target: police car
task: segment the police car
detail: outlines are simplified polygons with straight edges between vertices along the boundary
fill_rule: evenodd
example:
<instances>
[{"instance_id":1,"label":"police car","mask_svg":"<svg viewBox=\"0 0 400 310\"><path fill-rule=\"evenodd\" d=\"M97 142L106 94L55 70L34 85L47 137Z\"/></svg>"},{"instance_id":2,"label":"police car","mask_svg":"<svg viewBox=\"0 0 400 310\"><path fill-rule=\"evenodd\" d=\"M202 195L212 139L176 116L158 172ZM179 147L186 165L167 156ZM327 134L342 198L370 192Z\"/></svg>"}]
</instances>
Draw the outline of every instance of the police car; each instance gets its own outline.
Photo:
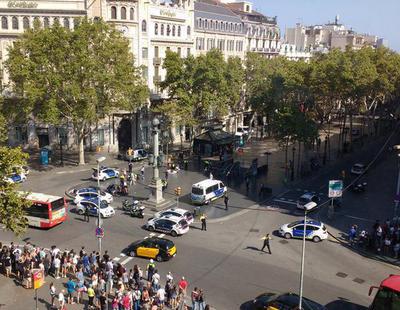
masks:
<instances>
[{"instance_id":1,"label":"police car","mask_svg":"<svg viewBox=\"0 0 400 310\"><path fill-rule=\"evenodd\" d=\"M193 217L192 213L184 209L180 208L171 208L166 210L160 211L154 214L154 218L159 218L169 216L173 216L181 218L186 220L189 225L193 223L194 220Z\"/></svg>"},{"instance_id":2,"label":"police car","mask_svg":"<svg viewBox=\"0 0 400 310\"><path fill-rule=\"evenodd\" d=\"M86 212L85 211L87 207L89 211L89 215L96 216L98 216L98 197L90 199L84 200L83 200L77 203L76 210L78 214L82 215ZM106 218L111 217L115 215L115 211L113 207L109 205L106 201L102 200L100 202L100 213L101 217Z\"/></svg>"},{"instance_id":3,"label":"police car","mask_svg":"<svg viewBox=\"0 0 400 310\"><path fill-rule=\"evenodd\" d=\"M82 188L76 191L75 193L76 195L74 199L74 203L76 204L83 200L86 200L98 197L99 194L97 188L91 187L87 187L89 188ZM103 200L107 202L107 203L111 203L113 200L113 196L109 193L102 191L100 191L100 196L102 201Z\"/></svg>"},{"instance_id":4,"label":"police car","mask_svg":"<svg viewBox=\"0 0 400 310\"><path fill-rule=\"evenodd\" d=\"M306 239L313 240L314 242L318 242L324 240L328 238L328 234L327 230L325 226L322 222L311 220L306 220ZM283 237L287 239L294 238L298 238L302 239L304 234L304 220L298 221L291 223L282 225L279 230L279 234Z\"/></svg>"},{"instance_id":5,"label":"police car","mask_svg":"<svg viewBox=\"0 0 400 310\"><path fill-rule=\"evenodd\" d=\"M21 183L25 181L26 181L27 178L25 174L23 173L14 173L9 176L5 178L5 181L11 183Z\"/></svg>"},{"instance_id":6,"label":"police car","mask_svg":"<svg viewBox=\"0 0 400 310\"><path fill-rule=\"evenodd\" d=\"M117 169L113 168L106 167L102 167L101 166L100 171L98 174L97 168L93 168L93 170L92 179L97 180L104 181L108 179L114 178L118 178L119 176L119 172Z\"/></svg>"},{"instance_id":7,"label":"police car","mask_svg":"<svg viewBox=\"0 0 400 310\"><path fill-rule=\"evenodd\" d=\"M192 185L191 198L191 202L194 204L208 204L212 201L224 196L227 192L227 188L222 181L211 179L207 179L200 182L196 183Z\"/></svg>"},{"instance_id":8,"label":"police car","mask_svg":"<svg viewBox=\"0 0 400 310\"><path fill-rule=\"evenodd\" d=\"M172 216L173 215L169 215L159 218L154 218L150 219L145 226L145 228L152 232L156 231L169 234L174 237L185 234L189 231L189 226L188 222L180 217Z\"/></svg>"}]
</instances>

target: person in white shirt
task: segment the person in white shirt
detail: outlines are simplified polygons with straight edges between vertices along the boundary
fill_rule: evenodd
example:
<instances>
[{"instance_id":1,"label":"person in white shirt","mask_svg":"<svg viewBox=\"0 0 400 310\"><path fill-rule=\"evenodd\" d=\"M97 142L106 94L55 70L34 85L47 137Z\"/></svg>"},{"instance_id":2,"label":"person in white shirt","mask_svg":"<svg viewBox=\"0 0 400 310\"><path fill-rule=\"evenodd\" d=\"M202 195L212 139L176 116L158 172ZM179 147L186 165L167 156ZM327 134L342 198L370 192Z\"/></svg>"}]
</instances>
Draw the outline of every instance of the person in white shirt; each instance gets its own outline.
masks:
<instances>
[{"instance_id":1,"label":"person in white shirt","mask_svg":"<svg viewBox=\"0 0 400 310\"><path fill-rule=\"evenodd\" d=\"M169 271L166 276L167 282L169 281L172 282L173 281L173 277L171 272Z\"/></svg>"},{"instance_id":2,"label":"person in white shirt","mask_svg":"<svg viewBox=\"0 0 400 310\"><path fill-rule=\"evenodd\" d=\"M158 290L159 286L160 276L158 273L158 270L156 269L152 277L152 284L154 289L157 290Z\"/></svg>"},{"instance_id":3,"label":"person in white shirt","mask_svg":"<svg viewBox=\"0 0 400 310\"><path fill-rule=\"evenodd\" d=\"M63 309L65 305L65 295L64 297L65 290L63 290L65 289L61 290L58 296L59 309Z\"/></svg>"},{"instance_id":4,"label":"person in white shirt","mask_svg":"<svg viewBox=\"0 0 400 310\"><path fill-rule=\"evenodd\" d=\"M54 270L54 275L56 279L59 279L60 278L59 275L61 262L58 255L54 258L53 262Z\"/></svg>"},{"instance_id":5,"label":"person in white shirt","mask_svg":"<svg viewBox=\"0 0 400 310\"><path fill-rule=\"evenodd\" d=\"M157 296L159 300L161 306L164 306L165 300L165 296L166 292L165 292L164 288L160 287L157 291Z\"/></svg>"}]
</instances>

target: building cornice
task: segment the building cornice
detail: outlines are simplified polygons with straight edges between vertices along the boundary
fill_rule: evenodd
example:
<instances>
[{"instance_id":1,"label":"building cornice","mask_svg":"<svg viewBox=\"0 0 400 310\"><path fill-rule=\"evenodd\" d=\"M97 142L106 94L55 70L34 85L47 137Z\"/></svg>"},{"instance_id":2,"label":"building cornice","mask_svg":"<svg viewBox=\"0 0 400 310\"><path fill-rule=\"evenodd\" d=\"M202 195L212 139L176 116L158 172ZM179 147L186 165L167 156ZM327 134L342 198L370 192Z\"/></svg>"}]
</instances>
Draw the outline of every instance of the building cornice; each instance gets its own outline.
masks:
<instances>
[{"instance_id":1,"label":"building cornice","mask_svg":"<svg viewBox=\"0 0 400 310\"><path fill-rule=\"evenodd\" d=\"M25 15L30 14L34 15L43 14L50 14L69 15L77 15L86 16L87 12L84 10L63 10L55 9L57 10L51 9L20 9L6 8L2 8L1 11L2 14L7 13L17 13L14 15Z\"/></svg>"}]
</instances>

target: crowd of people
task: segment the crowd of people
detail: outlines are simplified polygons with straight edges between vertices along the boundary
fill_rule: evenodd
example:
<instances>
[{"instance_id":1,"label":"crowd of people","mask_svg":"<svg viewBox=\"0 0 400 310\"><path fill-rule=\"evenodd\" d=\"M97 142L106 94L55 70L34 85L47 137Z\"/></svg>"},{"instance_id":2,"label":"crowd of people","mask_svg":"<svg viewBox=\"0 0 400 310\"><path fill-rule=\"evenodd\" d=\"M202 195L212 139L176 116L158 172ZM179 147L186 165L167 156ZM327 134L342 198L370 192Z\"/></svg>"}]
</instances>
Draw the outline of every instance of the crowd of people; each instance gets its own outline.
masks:
<instances>
[{"instance_id":1,"label":"crowd of people","mask_svg":"<svg viewBox=\"0 0 400 310\"><path fill-rule=\"evenodd\" d=\"M21 248L14 245L0 245L0 258L1 270L6 277L13 277L25 288L32 288L32 271L37 268L43 270L45 277L62 278L67 280L63 288L57 288L53 280L48 286L51 307L55 309L66 310L69 304L87 304L87 309L140 310L178 309L207 310L211 307L206 305L204 291L196 286L190 294L188 291L189 283L183 276L176 280L170 271L165 275L165 284L162 286L162 278L154 261L151 259L143 271L138 265L134 265L133 269L127 270L122 264L114 262L110 257L107 251L101 256L95 251L88 253L83 246L78 253L73 250L61 250L54 245L49 250L33 246L29 242ZM191 305L186 303L186 297L191 299Z\"/></svg>"},{"instance_id":2,"label":"crowd of people","mask_svg":"<svg viewBox=\"0 0 400 310\"><path fill-rule=\"evenodd\" d=\"M349 232L349 241L351 245L356 245L368 250L372 251L380 255L390 256L397 259L399 258L400 248L400 218L395 218L392 220L387 219L383 224L377 219L370 231L364 230L360 230L357 225L352 225Z\"/></svg>"}]
</instances>

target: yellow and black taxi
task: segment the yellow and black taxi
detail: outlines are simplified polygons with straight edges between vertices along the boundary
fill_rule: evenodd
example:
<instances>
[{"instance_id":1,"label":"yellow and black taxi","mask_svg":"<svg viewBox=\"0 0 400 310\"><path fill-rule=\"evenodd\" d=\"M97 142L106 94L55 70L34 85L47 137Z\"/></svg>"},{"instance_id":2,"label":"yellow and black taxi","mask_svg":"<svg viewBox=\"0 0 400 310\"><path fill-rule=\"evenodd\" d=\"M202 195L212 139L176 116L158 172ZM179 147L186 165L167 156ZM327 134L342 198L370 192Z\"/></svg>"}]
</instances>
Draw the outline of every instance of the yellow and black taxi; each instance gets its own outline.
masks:
<instances>
[{"instance_id":1,"label":"yellow and black taxi","mask_svg":"<svg viewBox=\"0 0 400 310\"><path fill-rule=\"evenodd\" d=\"M154 259L159 262L168 260L175 256L177 251L175 244L171 241L167 239L155 237L145 238L147 239L137 241L131 244L127 249L127 254L133 257L137 256L142 257Z\"/></svg>"}]
</instances>

